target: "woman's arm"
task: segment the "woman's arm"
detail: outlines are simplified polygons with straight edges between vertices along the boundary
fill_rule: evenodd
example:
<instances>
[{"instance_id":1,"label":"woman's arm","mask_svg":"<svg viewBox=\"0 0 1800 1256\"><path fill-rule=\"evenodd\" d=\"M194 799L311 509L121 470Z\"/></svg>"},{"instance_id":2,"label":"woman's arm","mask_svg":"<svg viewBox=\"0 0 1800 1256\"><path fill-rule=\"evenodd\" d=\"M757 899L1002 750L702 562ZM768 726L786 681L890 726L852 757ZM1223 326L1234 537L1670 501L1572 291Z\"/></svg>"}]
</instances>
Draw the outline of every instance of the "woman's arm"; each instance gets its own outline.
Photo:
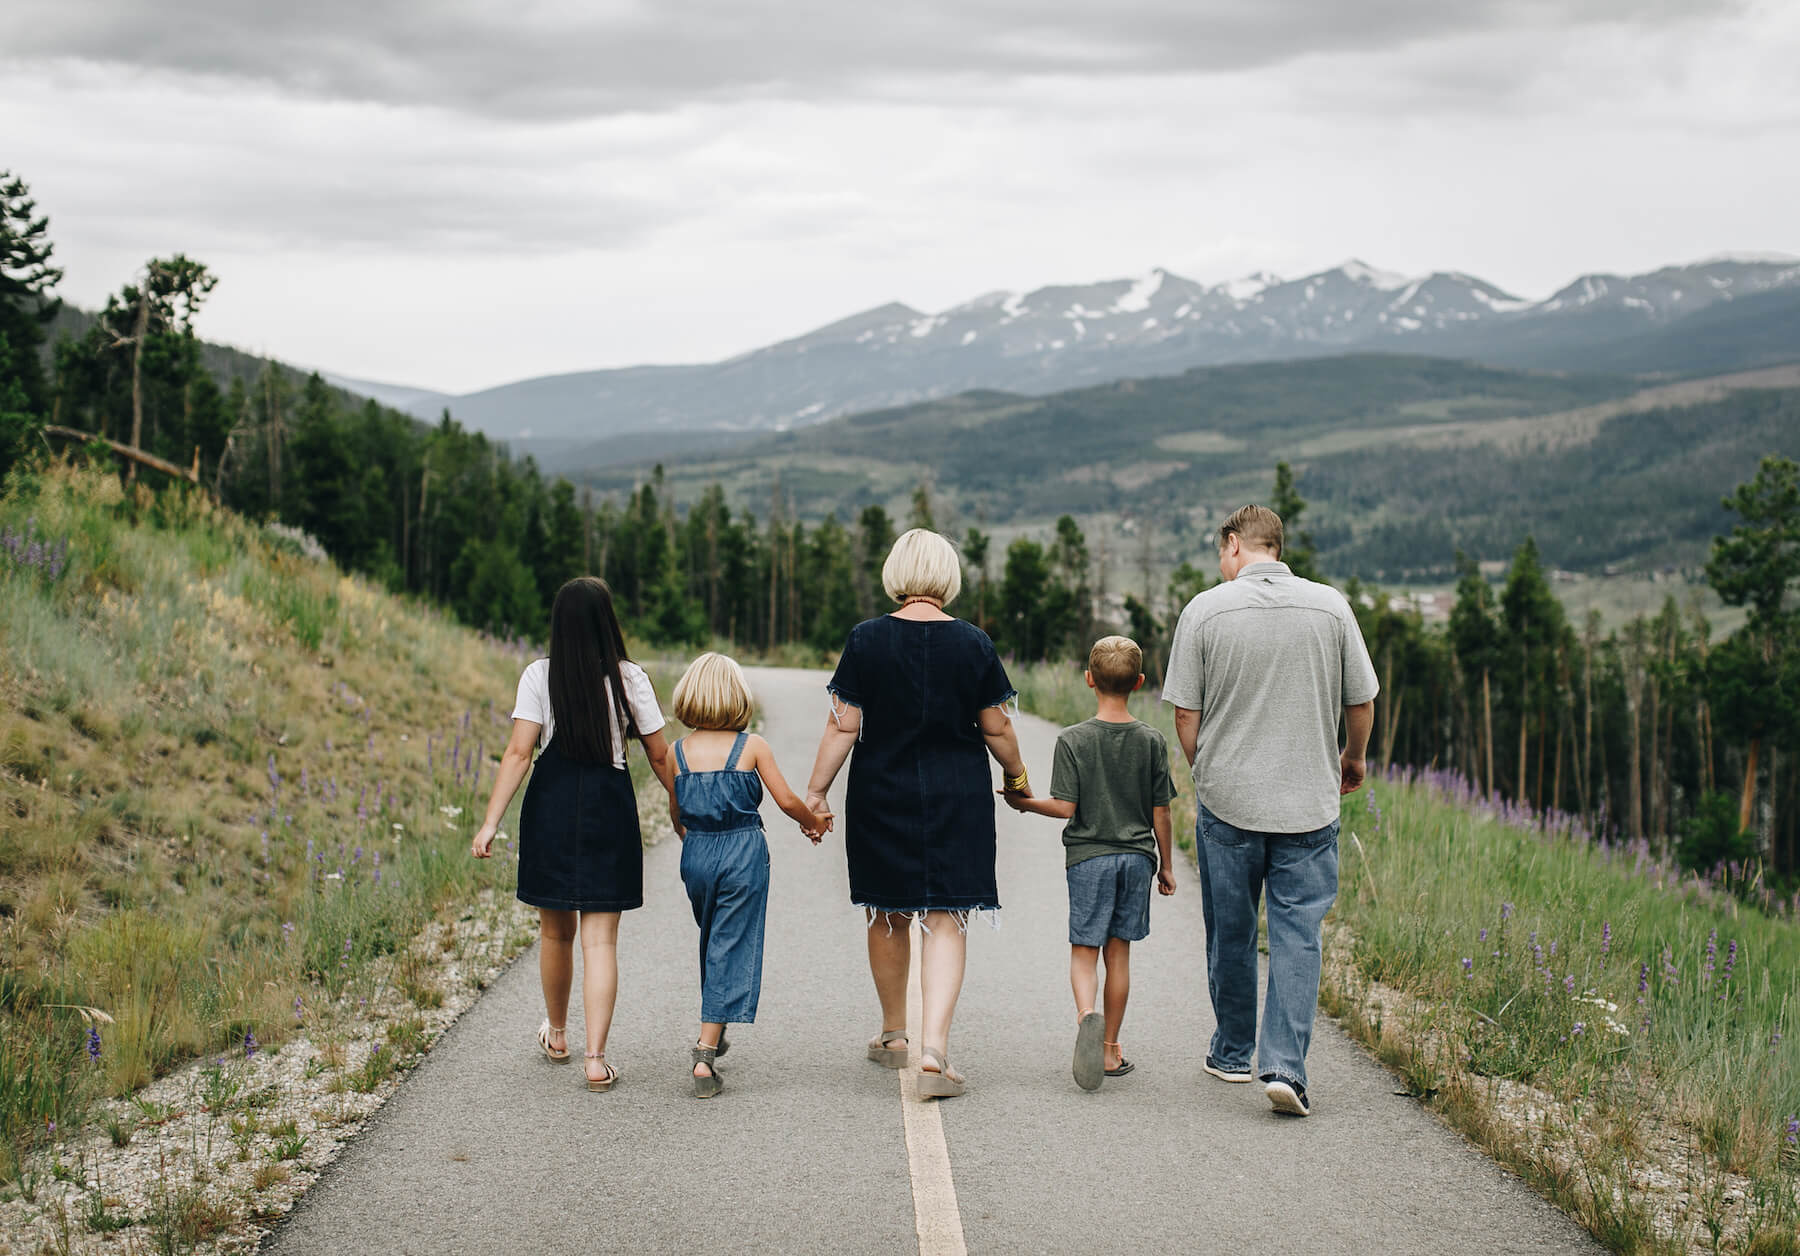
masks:
<instances>
[{"instance_id":1,"label":"woman's arm","mask_svg":"<svg viewBox=\"0 0 1800 1256\"><path fill-rule=\"evenodd\" d=\"M1026 771L1011 720L1001 706L982 708L979 718L979 726L989 751L1009 780L1025 775ZM1016 792L1023 797L1031 797L1029 786Z\"/></svg>"},{"instance_id":2,"label":"woman's arm","mask_svg":"<svg viewBox=\"0 0 1800 1256\"><path fill-rule=\"evenodd\" d=\"M839 701L834 696L832 712L828 716L807 789L805 807L824 818L826 831L831 831L833 818L827 799L828 792L860 735L862 716L861 708Z\"/></svg>"},{"instance_id":3,"label":"woman's arm","mask_svg":"<svg viewBox=\"0 0 1800 1256\"><path fill-rule=\"evenodd\" d=\"M663 732L659 729L640 738L650 766L672 801L674 797L674 773L672 756Z\"/></svg>"},{"instance_id":4,"label":"woman's arm","mask_svg":"<svg viewBox=\"0 0 1800 1256\"><path fill-rule=\"evenodd\" d=\"M473 838L471 849L476 858L488 858L499 824L532 763L532 754L542 730L541 724L514 718L511 735L502 755L483 823Z\"/></svg>"},{"instance_id":5,"label":"woman's arm","mask_svg":"<svg viewBox=\"0 0 1800 1256\"><path fill-rule=\"evenodd\" d=\"M801 826L803 834L818 844L830 821L827 814L817 814L794 793L777 766L771 749L765 739L758 735L751 735L747 742L753 754L753 765L774 802L782 811Z\"/></svg>"}]
</instances>

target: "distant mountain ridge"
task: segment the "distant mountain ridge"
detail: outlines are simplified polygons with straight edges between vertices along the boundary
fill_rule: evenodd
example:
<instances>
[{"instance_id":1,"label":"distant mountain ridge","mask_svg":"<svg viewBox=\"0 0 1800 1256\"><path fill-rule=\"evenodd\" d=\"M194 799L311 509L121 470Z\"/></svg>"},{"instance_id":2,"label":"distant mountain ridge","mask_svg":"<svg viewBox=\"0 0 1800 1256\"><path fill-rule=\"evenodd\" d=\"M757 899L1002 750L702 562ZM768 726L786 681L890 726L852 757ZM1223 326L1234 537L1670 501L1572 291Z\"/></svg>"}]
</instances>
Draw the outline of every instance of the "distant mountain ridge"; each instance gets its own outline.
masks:
<instances>
[{"instance_id":1,"label":"distant mountain ridge","mask_svg":"<svg viewBox=\"0 0 1800 1256\"><path fill-rule=\"evenodd\" d=\"M718 363L584 371L530 379L458 397L419 390L391 390L413 413L432 418L446 405L461 421L527 448L559 449L624 433L783 430L847 413L896 406L984 387L1033 394L1212 365L1373 351L1450 356L1514 367L1567 369L1585 366L1599 352L1610 370L1640 372L1734 369L1800 359L1800 257L1730 254L1632 276L1585 274L1542 301L1527 301L1481 278L1452 270L1405 277L1355 261L1292 280L1261 273L1209 286L1159 268L1139 278L1043 287L1027 293L992 292L934 314L890 302L791 339ZM1742 354L1715 332L1707 361L1665 366L1670 330L1703 310L1760 297L1762 331Z\"/></svg>"}]
</instances>

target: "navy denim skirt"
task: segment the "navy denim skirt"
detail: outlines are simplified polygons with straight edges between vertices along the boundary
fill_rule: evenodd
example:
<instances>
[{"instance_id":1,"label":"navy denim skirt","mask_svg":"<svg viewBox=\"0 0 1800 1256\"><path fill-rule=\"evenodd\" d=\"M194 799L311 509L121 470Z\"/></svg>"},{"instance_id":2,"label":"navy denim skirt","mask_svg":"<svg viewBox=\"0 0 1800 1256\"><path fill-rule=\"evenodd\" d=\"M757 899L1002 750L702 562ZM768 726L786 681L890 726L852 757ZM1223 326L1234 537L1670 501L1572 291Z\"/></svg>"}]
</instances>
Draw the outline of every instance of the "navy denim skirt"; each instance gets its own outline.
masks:
<instances>
[{"instance_id":1,"label":"navy denim skirt","mask_svg":"<svg viewBox=\"0 0 1800 1256\"><path fill-rule=\"evenodd\" d=\"M642 846L635 795L628 770L605 763L584 763L560 754L554 738L537 758L521 809L517 899L540 908L585 911L622 911L643 905Z\"/></svg>"}]
</instances>

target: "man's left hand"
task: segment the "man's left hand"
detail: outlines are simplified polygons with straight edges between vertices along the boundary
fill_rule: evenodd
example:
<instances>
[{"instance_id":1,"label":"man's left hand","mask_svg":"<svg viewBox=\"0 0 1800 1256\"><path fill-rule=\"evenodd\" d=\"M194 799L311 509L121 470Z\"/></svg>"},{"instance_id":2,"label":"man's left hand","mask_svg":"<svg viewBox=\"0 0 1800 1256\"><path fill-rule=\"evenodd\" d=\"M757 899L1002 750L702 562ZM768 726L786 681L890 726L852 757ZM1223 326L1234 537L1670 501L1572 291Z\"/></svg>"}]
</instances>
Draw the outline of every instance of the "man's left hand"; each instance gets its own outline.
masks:
<instances>
[{"instance_id":1,"label":"man's left hand","mask_svg":"<svg viewBox=\"0 0 1800 1256\"><path fill-rule=\"evenodd\" d=\"M1365 774L1365 761L1360 758L1350 758L1346 752L1340 755L1341 776L1340 787L1340 795L1348 795L1360 788L1364 782Z\"/></svg>"}]
</instances>

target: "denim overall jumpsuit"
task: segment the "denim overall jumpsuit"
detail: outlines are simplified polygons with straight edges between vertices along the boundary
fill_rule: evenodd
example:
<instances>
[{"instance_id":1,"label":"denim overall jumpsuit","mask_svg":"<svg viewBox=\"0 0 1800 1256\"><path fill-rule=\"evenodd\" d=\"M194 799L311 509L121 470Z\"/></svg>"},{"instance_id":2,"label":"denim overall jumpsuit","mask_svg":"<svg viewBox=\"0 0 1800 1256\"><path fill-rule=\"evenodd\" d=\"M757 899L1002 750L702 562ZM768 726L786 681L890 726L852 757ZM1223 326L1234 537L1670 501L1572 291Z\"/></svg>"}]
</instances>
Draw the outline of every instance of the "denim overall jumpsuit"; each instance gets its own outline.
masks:
<instances>
[{"instance_id":1,"label":"denim overall jumpsuit","mask_svg":"<svg viewBox=\"0 0 1800 1256\"><path fill-rule=\"evenodd\" d=\"M699 952L702 997L700 1020L707 1023L753 1023L759 1003L770 859L758 807L765 791L758 773L736 768L748 735L739 733L722 770L699 772L689 770L682 740L676 743L675 795L686 832L679 866L700 931Z\"/></svg>"}]
</instances>

